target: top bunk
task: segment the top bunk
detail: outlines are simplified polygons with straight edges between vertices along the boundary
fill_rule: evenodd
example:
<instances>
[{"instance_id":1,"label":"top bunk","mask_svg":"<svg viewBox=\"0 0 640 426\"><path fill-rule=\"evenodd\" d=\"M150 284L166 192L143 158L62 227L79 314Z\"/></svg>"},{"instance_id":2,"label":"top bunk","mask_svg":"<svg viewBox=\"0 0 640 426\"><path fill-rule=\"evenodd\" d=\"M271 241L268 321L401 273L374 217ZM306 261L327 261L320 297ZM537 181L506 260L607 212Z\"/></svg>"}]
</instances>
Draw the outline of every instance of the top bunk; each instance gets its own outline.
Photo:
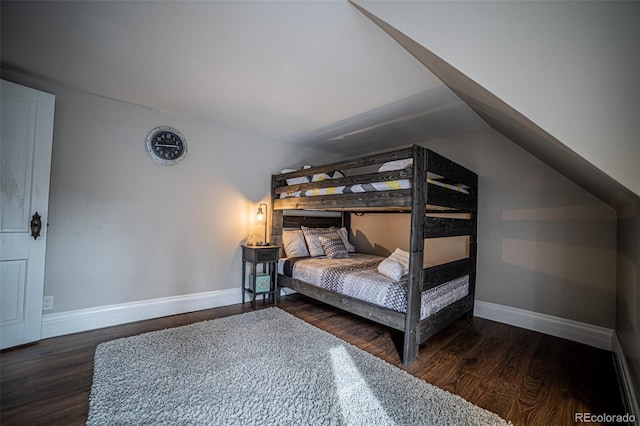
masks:
<instances>
[{"instance_id":1,"label":"top bunk","mask_svg":"<svg viewBox=\"0 0 640 426\"><path fill-rule=\"evenodd\" d=\"M414 145L413 147L401 149L289 172L272 175L273 210L293 210L297 209L356 212L409 212L415 204L421 202L427 206L427 212L475 213L477 204L477 175L464 167L424 147Z\"/></svg>"}]
</instances>

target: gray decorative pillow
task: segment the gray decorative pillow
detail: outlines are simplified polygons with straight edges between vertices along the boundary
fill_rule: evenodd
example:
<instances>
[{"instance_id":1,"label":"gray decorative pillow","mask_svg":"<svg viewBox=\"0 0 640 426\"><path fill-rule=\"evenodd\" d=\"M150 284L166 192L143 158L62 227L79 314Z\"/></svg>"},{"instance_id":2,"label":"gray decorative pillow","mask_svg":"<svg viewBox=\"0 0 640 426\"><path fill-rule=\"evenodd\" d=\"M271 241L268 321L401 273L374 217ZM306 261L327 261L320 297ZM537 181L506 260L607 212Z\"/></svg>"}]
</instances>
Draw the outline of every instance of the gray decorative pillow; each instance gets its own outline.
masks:
<instances>
[{"instance_id":1,"label":"gray decorative pillow","mask_svg":"<svg viewBox=\"0 0 640 426\"><path fill-rule=\"evenodd\" d=\"M282 241L286 257L305 257L309 256L309 253L306 244L304 236L301 230L287 230L283 231Z\"/></svg>"},{"instance_id":2,"label":"gray decorative pillow","mask_svg":"<svg viewBox=\"0 0 640 426\"><path fill-rule=\"evenodd\" d=\"M315 257L326 255L318 238L318 237L322 235L332 234L336 233L336 227L326 228L311 228L302 226L302 230L310 256Z\"/></svg>"},{"instance_id":3,"label":"gray decorative pillow","mask_svg":"<svg viewBox=\"0 0 640 426\"><path fill-rule=\"evenodd\" d=\"M325 253L328 258L346 258L349 256L346 248L341 238L336 232L332 234L322 235L318 237L319 240Z\"/></svg>"}]
</instances>

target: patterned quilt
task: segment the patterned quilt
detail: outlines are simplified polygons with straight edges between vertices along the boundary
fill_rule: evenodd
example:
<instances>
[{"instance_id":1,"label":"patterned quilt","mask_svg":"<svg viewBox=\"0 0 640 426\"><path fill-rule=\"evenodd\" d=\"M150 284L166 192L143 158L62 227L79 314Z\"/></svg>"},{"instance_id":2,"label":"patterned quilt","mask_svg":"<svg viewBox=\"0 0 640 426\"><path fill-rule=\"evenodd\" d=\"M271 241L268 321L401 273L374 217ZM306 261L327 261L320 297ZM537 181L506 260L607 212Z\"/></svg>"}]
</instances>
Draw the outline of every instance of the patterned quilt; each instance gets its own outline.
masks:
<instances>
[{"instance_id":1,"label":"patterned quilt","mask_svg":"<svg viewBox=\"0 0 640 426\"><path fill-rule=\"evenodd\" d=\"M377 266L385 258L371 255L357 253L343 259L331 259L324 257L318 257L297 259L291 268L285 266L285 270L290 269L292 277L323 288L346 295L399 312L406 312L407 280L395 281L377 272ZM421 319L426 318L452 303L468 295L468 275L443 284L435 288L422 293L421 302Z\"/></svg>"},{"instance_id":2,"label":"patterned quilt","mask_svg":"<svg viewBox=\"0 0 640 426\"><path fill-rule=\"evenodd\" d=\"M406 189L411 188L411 180L407 179L377 182L362 184L355 184L351 185L312 189L300 191L293 191L281 193L279 198L294 198L324 195L344 194L383 191ZM432 184L463 193L469 194L469 191L463 187L449 184L441 182L435 179L427 179L428 183Z\"/></svg>"}]
</instances>

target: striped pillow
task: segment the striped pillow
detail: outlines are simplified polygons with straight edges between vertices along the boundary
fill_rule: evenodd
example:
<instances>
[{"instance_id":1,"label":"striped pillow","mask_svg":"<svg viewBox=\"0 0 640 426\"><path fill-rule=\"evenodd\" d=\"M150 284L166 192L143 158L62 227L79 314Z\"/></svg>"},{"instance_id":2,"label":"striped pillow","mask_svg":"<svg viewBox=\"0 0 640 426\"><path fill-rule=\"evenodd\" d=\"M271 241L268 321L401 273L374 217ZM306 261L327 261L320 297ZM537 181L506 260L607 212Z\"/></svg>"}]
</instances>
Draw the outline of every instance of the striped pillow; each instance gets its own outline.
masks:
<instances>
[{"instance_id":1,"label":"striped pillow","mask_svg":"<svg viewBox=\"0 0 640 426\"><path fill-rule=\"evenodd\" d=\"M336 233L333 234L322 235L318 237L318 238L327 257L330 258L348 258L348 252L340 236Z\"/></svg>"},{"instance_id":2,"label":"striped pillow","mask_svg":"<svg viewBox=\"0 0 640 426\"><path fill-rule=\"evenodd\" d=\"M315 257L326 255L318 238L318 237L322 235L332 234L336 233L336 227L326 228L311 228L302 226L303 233L307 246L310 256Z\"/></svg>"}]
</instances>

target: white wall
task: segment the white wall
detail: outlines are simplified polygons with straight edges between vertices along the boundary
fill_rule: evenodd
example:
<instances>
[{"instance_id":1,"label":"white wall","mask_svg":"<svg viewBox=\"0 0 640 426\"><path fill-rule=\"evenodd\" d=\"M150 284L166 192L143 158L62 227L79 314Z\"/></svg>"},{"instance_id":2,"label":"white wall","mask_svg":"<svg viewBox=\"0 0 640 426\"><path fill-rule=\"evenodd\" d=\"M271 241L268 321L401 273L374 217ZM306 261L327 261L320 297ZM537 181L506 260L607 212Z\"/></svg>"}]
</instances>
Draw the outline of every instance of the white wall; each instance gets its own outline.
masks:
<instances>
[{"instance_id":1,"label":"white wall","mask_svg":"<svg viewBox=\"0 0 640 426\"><path fill-rule=\"evenodd\" d=\"M422 144L476 172L479 176L477 300L485 301L609 328L615 327L616 279L616 212L612 208L561 175L494 130L488 129L426 142ZM408 244L410 225L408 218L394 218L389 215L371 215L360 217L351 215L357 248L382 254ZM459 238L441 247L438 241L427 241L424 256L434 264L462 257Z\"/></svg>"},{"instance_id":2,"label":"white wall","mask_svg":"<svg viewBox=\"0 0 640 426\"><path fill-rule=\"evenodd\" d=\"M640 405L640 197L636 197L634 209L630 209L626 214L620 214L618 220L618 249L617 270L618 276L616 314L616 332L624 352L628 369L628 373L635 381L636 403ZM636 416L640 415L640 411L636 411Z\"/></svg>"},{"instance_id":3,"label":"white wall","mask_svg":"<svg viewBox=\"0 0 640 426\"><path fill-rule=\"evenodd\" d=\"M410 214L399 214L395 213L381 214L368 213L362 216L352 215L351 220L352 241L358 252L368 253L388 257L397 247L406 251L410 251ZM462 236L458 237L430 239L425 247L423 260L425 265L435 265L460 259L468 256L468 249L469 237ZM460 216L448 215L455 218ZM447 217L445 214L437 216Z\"/></svg>"},{"instance_id":4,"label":"white wall","mask_svg":"<svg viewBox=\"0 0 640 426\"><path fill-rule=\"evenodd\" d=\"M437 55L534 122L588 161L634 192L640 194L640 113L640 48L640 4L636 2L422 2L358 1L364 7Z\"/></svg>"},{"instance_id":5,"label":"white wall","mask_svg":"<svg viewBox=\"0 0 640 426\"><path fill-rule=\"evenodd\" d=\"M3 77L56 95L45 285L45 295L54 295L54 313L121 303L225 289L241 288L240 244L247 235L251 215L260 201L269 202L270 175L284 167L330 160L326 154L230 129L72 90L20 76L3 73ZM180 130L188 140L188 156L176 166L159 166L145 153L144 142L148 130L160 125L170 125Z\"/></svg>"}]
</instances>

